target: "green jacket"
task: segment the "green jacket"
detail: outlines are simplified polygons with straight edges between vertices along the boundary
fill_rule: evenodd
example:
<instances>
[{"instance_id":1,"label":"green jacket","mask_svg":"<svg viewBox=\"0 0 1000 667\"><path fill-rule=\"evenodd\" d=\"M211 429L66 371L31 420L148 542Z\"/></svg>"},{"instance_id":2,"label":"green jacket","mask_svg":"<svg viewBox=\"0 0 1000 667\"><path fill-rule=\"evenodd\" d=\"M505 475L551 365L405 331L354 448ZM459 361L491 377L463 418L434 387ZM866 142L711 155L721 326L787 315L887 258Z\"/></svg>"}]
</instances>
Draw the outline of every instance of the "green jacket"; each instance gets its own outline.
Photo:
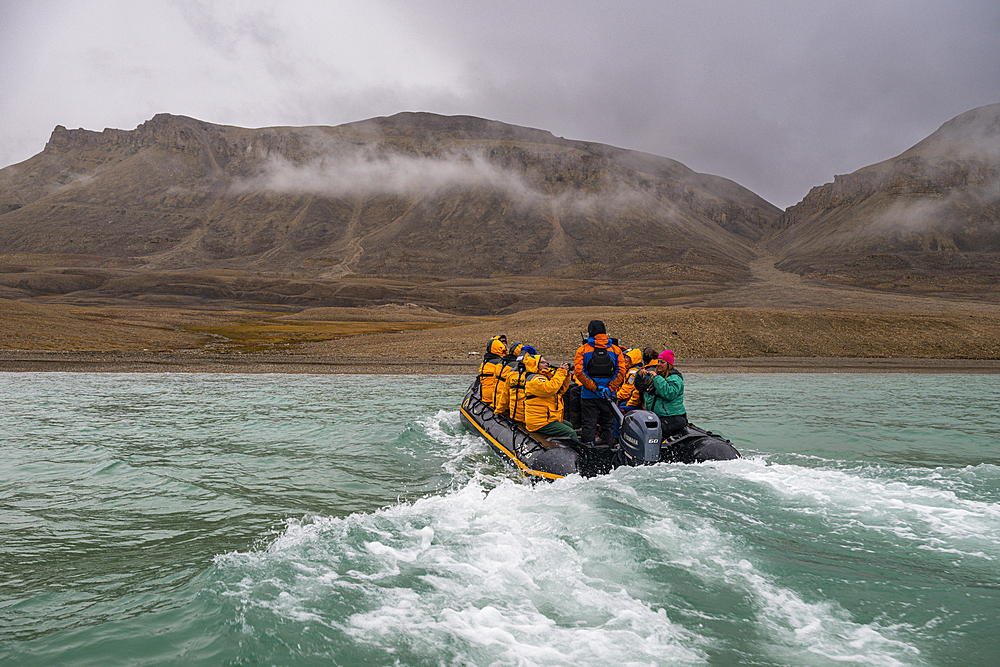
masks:
<instances>
[{"instance_id":1,"label":"green jacket","mask_svg":"<svg viewBox=\"0 0 1000 667\"><path fill-rule=\"evenodd\" d=\"M657 375L652 378L652 382L645 394L645 409L653 412L660 417L676 416L686 414L683 398L684 386L683 377L680 372L672 368L666 377Z\"/></svg>"}]
</instances>

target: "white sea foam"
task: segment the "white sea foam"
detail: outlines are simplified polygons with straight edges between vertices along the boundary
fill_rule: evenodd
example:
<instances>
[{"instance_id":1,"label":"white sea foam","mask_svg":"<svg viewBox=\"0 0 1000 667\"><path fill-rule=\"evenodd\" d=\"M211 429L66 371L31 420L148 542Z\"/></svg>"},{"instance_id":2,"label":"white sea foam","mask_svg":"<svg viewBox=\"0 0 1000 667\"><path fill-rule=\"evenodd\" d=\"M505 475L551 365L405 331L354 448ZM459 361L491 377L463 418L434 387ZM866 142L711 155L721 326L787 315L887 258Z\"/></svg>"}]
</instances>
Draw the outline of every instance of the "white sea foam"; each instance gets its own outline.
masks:
<instances>
[{"instance_id":1,"label":"white sea foam","mask_svg":"<svg viewBox=\"0 0 1000 667\"><path fill-rule=\"evenodd\" d=\"M647 469L626 471L596 480L569 478L537 488L506 481L489 491L474 482L453 492L391 507L371 514L291 523L264 554L234 554L216 561L223 566L261 568L259 586L242 584L232 591L251 606L259 605L288 620L318 622L339 629L360 644L388 648L404 646L420 655L445 655L458 650L463 659L477 664L521 665L704 664L717 640L701 623L753 623L775 660L803 665L843 663L890 666L920 664L919 650L888 628L854 621L834 600L808 600L754 565L741 540L722 531L706 518L683 513L667 499L638 494L635 481L658 472ZM724 610L708 614L672 589L683 584L648 578L645 569L669 567L703 582L691 590L719 592L749 601L752 618L729 618ZM325 599L346 598L364 609L342 617L320 610ZM312 560L311 568L288 568L288 561ZM284 579L272 576L275 568L292 571ZM729 474L728 467L720 466L711 474Z\"/></svg>"},{"instance_id":2,"label":"white sea foam","mask_svg":"<svg viewBox=\"0 0 1000 667\"><path fill-rule=\"evenodd\" d=\"M769 639L762 648L782 662L799 665L843 663L892 667L919 663L920 649L894 635L893 629L853 621L848 613L835 602L827 600L807 601L799 592L781 585L747 559L737 540L721 532L706 520L695 521L694 525L683 525L673 518L664 517L646 530L647 537L660 545L664 553L677 553L673 562L713 587L720 586L740 593L752 606L756 615L746 620L757 626L759 635Z\"/></svg>"},{"instance_id":3,"label":"white sea foam","mask_svg":"<svg viewBox=\"0 0 1000 667\"><path fill-rule=\"evenodd\" d=\"M581 510L581 499L570 479L558 484L537 488L506 481L488 492L475 482L449 494L342 519L320 519L307 523L293 521L265 552L229 555L215 559L219 567L257 570L229 590L246 605L262 607L282 617L301 622L327 599L348 596L367 609L340 619L327 615L323 623L337 627L362 644L404 646L434 656L459 642L470 661L494 664L645 664L665 660L673 664L703 664L706 640L670 619L662 608L656 608L621 585L587 573L592 565L585 549L575 549L565 518ZM312 568L288 568L288 562L305 559L313 560ZM311 555L320 553L327 563L318 567ZM286 573L275 578L275 569Z\"/></svg>"},{"instance_id":4,"label":"white sea foam","mask_svg":"<svg viewBox=\"0 0 1000 667\"><path fill-rule=\"evenodd\" d=\"M828 601L808 602L796 592L776 584L744 560L735 567L726 567L726 578L731 584L744 586L759 608L758 624L762 626L762 632L773 638L772 650L778 658L788 659L795 664L814 664L818 663L808 657L812 654L839 663L891 666L909 665L920 657L920 650L914 645L892 637L892 629L855 622L836 604Z\"/></svg>"},{"instance_id":5,"label":"white sea foam","mask_svg":"<svg viewBox=\"0 0 1000 667\"><path fill-rule=\"evenodd\" d=\"M442 454L450 460L462 461L482 452L486 449L482 439L462 429L458 411L451 411L441 410L433 415L416 421L432 440L445 446L441 448ZM459 431L458 435L452 434Z\"/></svg>"},{"instance_id":6,"label":"white sea foam","mask_svg":"<svg viewBox=\"0 0 1000 667\"><path fill-rule=\"evenodd\" d=\"M378 607L349 619L356 640L364 642L379 638L389 643L425 643L427 650L436 652L460 639L479 659L498 664L603 664L634 661L645 663L665 658L676 664L698 664L705 659L698 648L703 641L624 589L604 587L604 579L594 580L585 573L586 560L572 545L559 517L568 510L579 509L579 498L565 488L544 487L538 490L507 482L486 494L473 484L448 497L427 499L410 508L392 508L385 513L408 524L412 519L411 510L432 515L436 538L421 557L420 596L410 588L395 588Z\"/></svg>"},{"instance_id":7,"label":"white sea foam","mask_svg":"<svg viewBox=\"0 0 1000 667\"><path fill-rule=\"evenodd\" d=\"M926 478L929 483L921 484L911 480L901 481L896 477L872 475L866 472L808 468L784 464L769 464L763 459L745 459L723 469L723 474L732 475L771 488L786 501L785 509L818 516L833 524L858 526L877 534L890 535L914 548L995 560L1000 559L1000 504L962 498L928 474Z\"/></svg>"}]
</instances>

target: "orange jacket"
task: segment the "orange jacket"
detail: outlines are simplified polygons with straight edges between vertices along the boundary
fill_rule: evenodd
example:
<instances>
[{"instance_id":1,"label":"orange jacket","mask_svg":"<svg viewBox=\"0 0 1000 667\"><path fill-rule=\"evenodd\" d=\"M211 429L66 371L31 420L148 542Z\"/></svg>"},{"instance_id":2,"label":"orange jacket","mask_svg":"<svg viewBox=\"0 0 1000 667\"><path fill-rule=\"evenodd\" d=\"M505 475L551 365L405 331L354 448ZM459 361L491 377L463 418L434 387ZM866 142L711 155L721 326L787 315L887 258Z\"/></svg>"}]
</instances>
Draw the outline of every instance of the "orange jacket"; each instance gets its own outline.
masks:
<instances>
[{"instance_id":1,"label":"orange jacket","mask_svg":"<svg viewBox=\"0 0 1000 667\"><path fill-rule=\"evenodd\" d=\"M586 366L595 350L606 349L611 355L616 366L616 371L607 384L600 382L601 386L606 386L615 394L624 381L624 376L628 366L623 366L623 359L624 355L618 347L610 345L607 334L598 334L579 347L576 353L574 361L574 375L584 390L582 398L592 398L598 390L598 382L586 373Z\"/></svg>"}]
</instances>

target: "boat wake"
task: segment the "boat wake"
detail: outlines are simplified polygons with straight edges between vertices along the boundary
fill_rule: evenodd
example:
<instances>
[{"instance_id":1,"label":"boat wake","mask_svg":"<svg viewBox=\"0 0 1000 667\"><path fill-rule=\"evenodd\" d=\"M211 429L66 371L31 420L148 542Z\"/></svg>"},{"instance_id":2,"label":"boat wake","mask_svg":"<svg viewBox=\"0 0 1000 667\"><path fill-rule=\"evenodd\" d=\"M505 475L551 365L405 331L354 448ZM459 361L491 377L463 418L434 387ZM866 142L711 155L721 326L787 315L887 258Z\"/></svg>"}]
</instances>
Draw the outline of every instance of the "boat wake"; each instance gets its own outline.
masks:
<instances>
[{"instance_id":1,"label":"boat wake","mask_svg":"<svg viewBox=\"0 0 1000 667\"><path fill-rule=\"evenodd\" d=\"M897 619L885 605L876 613L851 591L857 576L869 579L887 541L896 553L960 544L993 516L982 506L924 488L837 471L769 463L766 456L729 462L624 468L593 480L572 476L535 488L506 478L472 479L446 493L351 517L291 520L266 550L217 556L218 593L249 625L293 623L324 639L334 661L361 654L374 661L603 665L611 663L705 664L723 655L765 654L778 664L922 664L918 619ZM963 516L964 526L915 539L942 517ZM813 562L819 551L827 558L836 550L844 565L816 573ZM446 412L431 419L447 440L454 421ZM995 531L984 535L980 546L995 555L999 541ZM918 503L923 507L897 511L889 521L893 506ZM858 499L865 493L871 500L870 510ZM924 622L946 622L945 615Z\"/></svg>"}]
</instances>

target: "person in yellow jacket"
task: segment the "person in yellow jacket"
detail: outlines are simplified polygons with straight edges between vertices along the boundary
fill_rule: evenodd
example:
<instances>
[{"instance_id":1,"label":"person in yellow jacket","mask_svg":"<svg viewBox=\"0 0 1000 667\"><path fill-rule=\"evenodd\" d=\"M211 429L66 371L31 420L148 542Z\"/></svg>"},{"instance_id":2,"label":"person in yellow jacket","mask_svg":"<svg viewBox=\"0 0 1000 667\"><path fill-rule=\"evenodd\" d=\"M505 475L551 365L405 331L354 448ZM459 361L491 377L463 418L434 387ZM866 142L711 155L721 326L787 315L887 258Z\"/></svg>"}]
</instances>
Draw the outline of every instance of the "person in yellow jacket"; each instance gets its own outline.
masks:
<instances>
[{"instance_id":1,"label":"person in yellow jacket","mask_svg":"<svg viewBox=\"0 0 1000 667\"><path fill-rule=\"evenodd\" d=\"M527 354L538 354L533 346L515 341L510 347L507 354L503 357L502 364L498 370L493 405L494 411L499 414L507 414L510 403L510 388L509 381L511 374L516 374L523 362L522 357ZM520 388L523 388L523 381Z\"/></svg>"},{"instance_id":2,"label":"person in yellow jacket","mask_svg":"<svg viewBox=\"0 0 1000 667\"><path fill-rule=\"evenodd\" d=\"M624 382L617 392L617 403L627 405L634 394L638 393L634 385L634 380L635 374L643 365L643 354L641 349L637 348L632 348L624 352L624 356L627 361L627 369Z\"/></svg>"},{"instance_id":3,"label":"person in yellow jacket","mask_svg":"<svg viewBox=\"0 0 1000 667\"><path fill-rule=\"evenodd\" d=\"M526 355L524 362L528 374L525 384L525 425L528 431L532 431L547 437L576 437L576 433L571 424L563 420L564 405L563 395L570 383L570 366L566 362L553 371L546 360L539 355Z\"/></svg>"},{"instance_id":4,"label":"person in yellow jacket","mask_svg":"<svg viewBox=\"0 0 1000 667\"><path fill-rule=\"evenodd\" d=\"M643 349L642 356L643 365L641 370L645 370L655 374L658 363L657 350L651 347L647 347ZM644 409L644 393L636 387L636 391L631 396L626 406L632 408ZM635 385L635 375L633 372L631 379L633 386Z\"/></svg>"},{"instance_id":5,"label":"person in yellow jacket","mask_svg":"<svg viewBox=\"0 0 1000 667\"><path fill-rule=\"evenodd\" d=\"M505 336L495 336L488 341L486 354L479 368L479 374L481 398L484 402L492 406L494 401L497 380L502 363L502 359L507 350Z\"/></svg>"},{"instance_id":6,"label":"person in yellow jacket","mask_svg":"<svg viewBox=\"0 0 1000 667\"><path fill-rule=\"evenodd\" d=\"M524 410L525 383L527 379L528 372L524 364L524 359L531 355L536 353L533 347L525 346L530 351L518 359L518 363L505 375L506 380L498 384L497 401L493 408L497 414L506 415L518 423L524 423L525 419Z\"/></svg>"}]
</instances>

